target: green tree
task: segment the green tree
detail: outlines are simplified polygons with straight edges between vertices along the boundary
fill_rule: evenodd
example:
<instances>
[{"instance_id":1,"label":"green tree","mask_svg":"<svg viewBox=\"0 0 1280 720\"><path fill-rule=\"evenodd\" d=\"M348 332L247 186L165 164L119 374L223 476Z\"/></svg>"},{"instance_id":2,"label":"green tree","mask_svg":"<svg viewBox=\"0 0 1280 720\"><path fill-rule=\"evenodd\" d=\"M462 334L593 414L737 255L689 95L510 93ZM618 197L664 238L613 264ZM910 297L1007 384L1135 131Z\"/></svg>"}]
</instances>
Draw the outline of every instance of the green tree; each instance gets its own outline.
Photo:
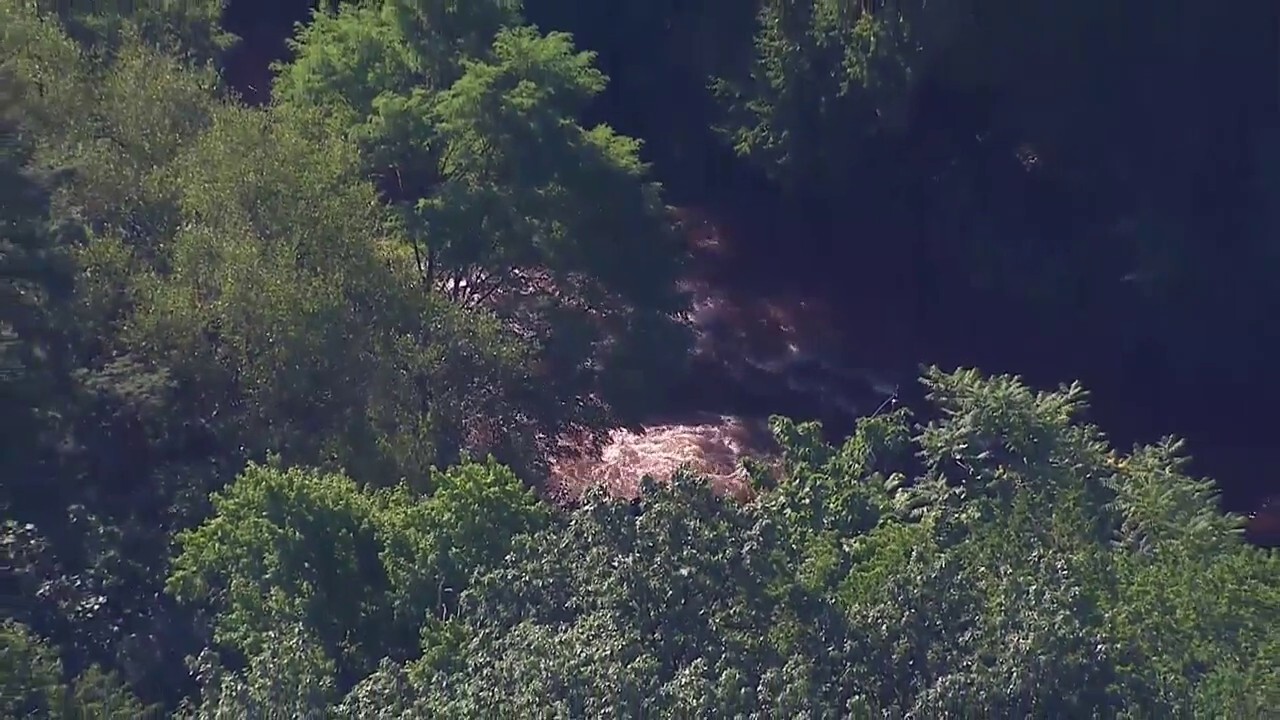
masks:
<instances>
[{"instance_id":1,"label":"green tree","mask_svg":"<svg viewBox=\"0 0 1280 720\"><path fill-rule=\"evenodd\" d=\"M427 114L435 94L447 88L461 76L463 59L483 57L498 30L519 23L519 3L508 0L432 3L417 0L389 0L373 3L341 3L335 12L316 11L289 42L295 57L277 65L272 97L279 103L317 107L338 120L360 143L369 169L382 177L381 187L400 199L411 199L434 183L435 163L429 147L431 131Z\"/></svg>"},{"instance_id":2,"label":"green tree","mask_svg":"<svg viewBox=\"0 0 1280 720\"><path fill-rule=\"evenodd\" d=\"M7 717L31 717L60 719L101 718L105 720L136 718L155 712L157 708L145 708L116 677L95 667L90 668L69 684L63 682L63 666L55 651L21 625L6 619L0 621L0 711Z\"/></svg>"},{"instance_id":3,"label":"green tree","mask_svg":"<svg viewBox=\"0 0 1280 720\"><path fill-rule=\"evenodd\" d=\"M61 668L55 652L45 646L26 629L7 620L0 628L0 675L3 681L0 691L0 707L7 716L14 717L40 714L53 715L59 708L62 693L66 690L62 683Z\"/></svg>"},{"instance_id":4,"label":"green tree","mask_svg":"<svg viewBox=\"0 0 1280 720\"><path fill-rule=\"evenodd\" d=\"M162 405L152 377L127 363L103 366L93 363L92 344L77 312L80 275L75 255L84 237L76 217L56 200L64 191L72 173L42 165L43 136L32 76L23 74L26 57L0 70L5 79L0 138L0 172L5 200L0 221L0 330L5 336L0 347L4 369L0 382L3 427L0 431L0 503L6 510L2 529L5 582L4 613L27 624L56 643L68 668L75 674L98 662L122 670L127 681L141 680L164 651L152 644L166 614L164 603L157 604L143 568L167 555L163 524L174 513L172 488L184 482L139 482L150 469L131 456L139 436L155 430L132 425ZM163 449L162 431L147 438L154 448ZM39 33L29 38L39 48ZM25 30L20 23L5 29Z\"/></svg>"},{"instance_id":5,"label":"green tree","mask_svg":"<svg viewBox=\"0 0 1280 720\"><path fill-rule=\"evenodd\" d=\"M680 368L689 340L671 318L685 303L674 287L684 256L666 217L658 185L647 181L637 142L603 127L583 128L577 119L606 84L590 53L575 52L568 36L518 26L518 9L504 3L480 3L464 12L448 4L427 12L406 1L380 5L345 6L335 14L320 14L294 39L295 59L278 68L277 102L285 107L313 107L345 130L361 147L365 170L377 178L384 196L402 209L416 266L423 285L463 305L495 311L515 333L536 343L543 381L555 384L558 396L582 400L587 427L602 425L594 416L611 407L629 416L644 397L640 385L661 382L665 372ZM443 27L453 28L454 42L439 42L435 35Z\"/></svg>"},{"instance_id":6,"label":"green tree","mask_svg":"<svg viewBox=\"0 0 1280 720\"><path fill-rule=\"evenodd\" d=\"M277 627L299 627L336 666L342 683L348 687L373 671L384 656L403 661L419 654L418 640L424 621L449 613L473 573L500 562L514 538L546 524L546 510L509 470L491 461L485 464L465 464L433 475L433 493L422 498L403 486L377 491L362 490L346 476L252 465L225 491L214 497L214 516L197 528L183 534L168 588L182 600L207 604L215 614L215 641L251 659L270 652L270 630Z\"/></svg>"},{"instance_id":7,"label":"green tree","mask_svg":"<svg viewBox=\"0 0 1280 720\"><path fill-rule=\"evenodd\" d=\"M530 27L498 33L489 62L466 62L463 77L438 96L432 112L442 180L431 195L418 202L415 225L424 248L424 274L437 279L451 296L467 304L488 303L522 331L537 336L550 378L564 384L561 393L586 398L598 393L625 417L635 417L665 373L678 371L690 341L672 320L685 301L675 290L683 256L664 214L658 185L645 182L638 143L601 126L586 131L572 119L604 85L605 78L591 67L591 54L574 52L566 34L540 35Z\"/></svg>"},{"instance_id":8,"label":"green tree","mask_svg":"<svg viewBox=\"0 0 1280 720\"><path fill-rule=\"evenodd\" d=\"M333 663L302 628L292 624L265 630L261 650L248 659L246 670L230 673L213 651L205 651L190 663L200 685L198 698L188 699L174 716L194 720L223 720L229 718L270 718L283 716L313 718L329 717L328 709L336 696Z\"/></svg>"},{"instance_id":9,"label":"green tree","mask_svg":"<svg viewBox=\"0 0 1280 720\"><path fill-rule=\"evenodd\" d=\"M130 35L137 35L154 47L200 60L212 60L233 46L237 39L221 27L220 21L228 0L197 0L174 3L164 0L129 0L78 4L59 2L55 0L39 0L34 5L49 17L56 17L71 37L88 49L111 53L127 42Z\"/></svg>"},{"instance_id":10,"label":"green tree","mask_svg":"<svg viewBox=\"0 0 1280 720\"><path fill-rule=\"evenodd\" d=\"M0 67L0 195L4 200L0 208L0 433L0 472L6 479L1 503L42 484L33 479L46 459L38 454L57 430L55 397L65 394L68 369L63 334L67 302L73 288L74 268L68 255L67 228L57 226L50 210L50 180L32 167L32 142L17 119L16 81Z\"/></svg>"},{"instance_id":11,"label":"green tree","mask_svg":"<svg viewBox=\"0 0 1280 720\"><path fill-rule=\"evenodd\" d=\"M711 81L726 113L719 129L739 153L788 186L820 191L827 186L846 187L850 181L847 169L882 129L902 127L906 119L907 101L923 51L922 38L932 19L921 12L921 3L851 3L837 0L765 0L758 4L753 54Z\"/></svg>"},{"instance_id":12,"label":"green tree","mask_svg":"<svg viewBox=\"0 0 1280 720\"><path fill-rule=\"evenodd\" d=\"M1205 484L1184 476L1172 447L1139 448L1126 457L1111 451L1097 429L1077 421L1085 396L1077 385L1046 393L1032 391L1016 378L934 371L926 375L937 418L913 431L902 412L871 418L840 448L823 445L814 426L774 422L783 453L781 482L746 505L716 498L695 479L680 475L665 489L648 482L639 507L597 496L545 531L520 539L504 564L474 578L457 613L424 633L424 656L405 668L386 664L348 695L344 709L393 707L422 716L690 714L848 716L973 714L1062 716L1188 717L1229 708L1253 714L1273 697L1277 582L1273 555L1243 545L1237 519L1217 514ZM1212 599L1191 589L1207 582L1230 590ZM912 445L924 464L908 482Z\"/></svg>"},{"instance_id":13,"label":"green tree","mask_svg":"<svg viewBox=\"0 0 1280 720\"><path fill-rule=\"evenodd\" d=\"M238 106L210 64L223 46L216 1L68 12L51 4L0 0L0 582L0 714L63 717L142 717L138 696L174 705L196 683L186 717L407 717L525 715L931 716L972 714L1152 717L1256 716L1280 704L1280 557L1245 546L1238 517L1218 513L1211 483L1189 477L1176 441L1119 453L1081 416L1087 395L1076 385L1038 393L1014 377L928 371L929 422L915 427L905 411L865 418L845 443L827 446L817 425L774 419L781 457L752 471L756 496L744 503L716 497L701 479L680 472L665 488L647 481L637 504L595 495L576 508L549 508L526 488L559 437L640 413L686 356L675 283L683 263L637 141L584 123L607 79L567 35L524 26L518 3L388 0L345 5L301 28L268 110ZM1126 46L1145 16L1092 3L1068 7L874 6L760 2L754 61L721 66L731 138L793 185L842 182L900 151L885 132L921 128L899 122L920 92L1002 111L976 125L984 159L1030 144L1025 175L1061 188L1098 187L1103 221L1142 210L1121 259L1079 242L1047 264L1036 243L1009 245L1010 204L957 246L991 241L992 266L1032 287L1040 266L1066 265L1068 280L1134 263L1159 269L1150 297L1185 288L1192 304L1227 287L1187 269L1210 265L1243 286L1262 288L1274 254L1266 212L1249 214L1234 250L1206 254L1197 243L1220 227L1173 209L1191 160L1127 198L1125 176L1152 179L1168 139L1145 138L1141 122L1110 134L1108 112L1061 113L1062 107L1167 98L1167 87L1134 94L1093 77L1132 58L1242 53L1220 16L1179 4L1153 32ZM954 162L966 147L948 125L938 154L875 183L926 175L962 220L980 206L979 162ZM1267 197L1273 158L1261 138L1250 192ZM1057 57L1080 36L1107 47L1099 58ZM1188 221L1177 242L1150 228L1173 227ZM1095 141L1114 164L1088 163ZM955 175L920 174L939 158ZM213 643L191 662L190 680L177 660Z\"/></svg>"},{"instance_id":14,"label":"green tree","mask_svg":"<svg viewBox=\"0 0 1280 720\"><path fill-rule=\"evenodd\" d=\"M79 48L55 19L35 12L26 4L6 2L0 5L5 31L0 37L6 64L19 84L21 116L36 145L36 165L42 169L70 169L70 176L55 197L55 212L78 218L96 234L121 234L150 258L161 240L174 231L174 199L163 172L206 127L218 102L219 79L212 69L147 45L132 31L124 33L118 50L108 56Z\"/></svg>"}]
</instances>

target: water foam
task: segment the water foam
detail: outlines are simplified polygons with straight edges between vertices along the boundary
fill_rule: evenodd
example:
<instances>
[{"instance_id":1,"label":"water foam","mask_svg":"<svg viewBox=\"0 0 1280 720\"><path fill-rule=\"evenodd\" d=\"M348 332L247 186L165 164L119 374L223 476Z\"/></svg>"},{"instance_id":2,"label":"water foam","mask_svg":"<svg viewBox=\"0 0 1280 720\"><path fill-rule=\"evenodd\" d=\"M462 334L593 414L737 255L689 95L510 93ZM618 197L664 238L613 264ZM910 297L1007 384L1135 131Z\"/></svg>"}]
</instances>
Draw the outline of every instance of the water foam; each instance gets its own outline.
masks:
<instances>
[{"instance_id":1,"label":"water foam","mask_svg":"<svg viewBox=\"0 0 1280 720\"><path fill-rule=\"evenodd\" d=\"M827 310L813 300L795 296L733 295L712 279L714 267L724 262L727 248L716 225L704 214L685 209L676 214L694 255L693 271L679 283L682 290L690 294L691 306L684 318L696 335L695 354L746 386L764 384L789 390L795 396L809 398L811 403L854 417L866 404L864 396L887 395L890 385L863 371L845 369L832 359L837 344ZM763 419L729 415L657 420L637 429L614 429L599 454L552 458L550 492L567 500L577 497L589 487L600 485L619 497L636 497L643 475L665 482L683 464L707 476L718 491L744 497L749 487L740 461L748 457L767 461L773 449Z\"/></svg>"}]
</instances>

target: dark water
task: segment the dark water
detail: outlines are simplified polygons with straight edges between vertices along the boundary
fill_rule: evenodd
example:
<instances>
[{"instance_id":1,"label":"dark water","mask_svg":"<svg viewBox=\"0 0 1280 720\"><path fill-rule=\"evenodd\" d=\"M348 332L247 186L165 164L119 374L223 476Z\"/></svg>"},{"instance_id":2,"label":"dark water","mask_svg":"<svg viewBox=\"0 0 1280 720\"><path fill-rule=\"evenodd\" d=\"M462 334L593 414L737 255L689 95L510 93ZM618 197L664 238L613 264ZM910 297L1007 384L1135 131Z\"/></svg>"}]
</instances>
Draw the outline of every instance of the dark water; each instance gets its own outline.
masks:
<instances>
[{"instance_id":1,"label":"dark water","mask_svg":"<svg viewBox=\"0 0 1280 720\"><path fill-rule=\"evenodd\" d=\"M787 285L825 305L835 342L828 341L827 360L835 365L872 371L883 382L899 385L901 399L912 403L920 401L914 380L921 365L936 364L946 369L969 365L990 373L1017 373L1036 387L1047 389L1079 379L1091 392L1089 419L1101 426L1118 448L1152 442L1170 434L1186 439L1192 472L1213 477L1223 487L1223 509L1249 513L1280 490L1280 475L1271 471L1277 423L1268 415L1279 399L1264 383L1208 375L1175 377L1159 354L1141 348L1111 347L1082 324L1044 325L1011 301L983 300L976 292L960 300L931 291L928 280L905 270L883 269L875 279L850 281L848 268L858 260L840 258L840 240L800 241L785 221L756 219L746 223L731 223L724 233L732 237L737 227L744 233L737 253L740 265L722 276L722 282L742 295L769 293ZM782 258L775 249L786 247L792 256ZM766 205L758 200L750 205L757 209ZM822 414L817 408L808 408L810 414Z\"/></svg>"},{"instance_id":2,"label":"dark water","mask_svg":"<svg viewBox=\"0 0 1280 720\"><path fill-rule=\"evenodd\" d=\"M618 81L593 112L622 132L646 138L648 152L673 204L697 206L713 218L730 252L704 275L719 294L741 298L780 297L821 307L803 333L801 358L781 358L774 347L724 373L722 364L707 364L696 380L696 391L685 387L672 406L698 404L694 410L752 415L779 413L823 420L834 434L849 430L855 414L873 411L894 386L902 402L919 402L915 378L921 365L975 366L988 373L1013 372L1044 389L1077 378L1093 392L1091 418L1121 447L1174 434L1188 439L1193 471L1219 480L1225 509L1249 513L1280 490L1280 474L1269 471L1275 448L1273 412L1280 395L1254 381L1211 376L1172 377L1159 354L1140 347L1121 347L1080 324L1038 322L1019 303L959 286L944 268L912 261L910 228L866 229L855 218L840 218L841 202L813 208L782 202L770 184L730 156L704 131L706 108L698 106L699 88L672 84L671 94L688 99L654 110L654 103L630 96ZM284 39L313 4L304 0L282 2L268 9L240 0L231 3L225 24L246 40L228 60L228 80L252 102L269 98L269 61L285 56ZM598 61L615 80L628 74L609 53ZM548 27L564 25L534 16ZM877 257L868 248L889 248Z\"/></svg>"},{"instance_id":3,"label":"dark water","mask_svg":"<svg viewBox=\"0 0 1280 720\"><path fill-rule=\"evenodd\" d=\"M1271 471L1277 424L1268 409L1280 402L1280 393L1257 379L1214 375L1174 376L1161 354L1144 347L1124 345L1094 331L1083 316L1079 322L1043 323L1014 301L944 286L937 269L890 263L875 264L854 229L839 230L823 218L795 221L800 212L782 207L766 183L720 158L706 176L714 181L706 196L733 256L714 278L722 292L743 298L791 293L821 304L825 321L819 352L826 363L861 375L840 385L865 413L884 397L868 387L874 382L898 387L898 399L916 407L922 400L915 380L922 365L977 367L988 373L1013 373L1044 390L1077 379L1091 392L1089 420L1099 425L1120 450L1173 435L1185 439L1191 473L1214 478L1221 488L1223 509L1249 514L1280 492L1280 473ZM773 395L740 382L736 386L752 409L770 403L786 414L824 419L837 434L852 426L847 415L829 407L830 393L794 393L775 381Z\"/></svg>"}]
</instances>

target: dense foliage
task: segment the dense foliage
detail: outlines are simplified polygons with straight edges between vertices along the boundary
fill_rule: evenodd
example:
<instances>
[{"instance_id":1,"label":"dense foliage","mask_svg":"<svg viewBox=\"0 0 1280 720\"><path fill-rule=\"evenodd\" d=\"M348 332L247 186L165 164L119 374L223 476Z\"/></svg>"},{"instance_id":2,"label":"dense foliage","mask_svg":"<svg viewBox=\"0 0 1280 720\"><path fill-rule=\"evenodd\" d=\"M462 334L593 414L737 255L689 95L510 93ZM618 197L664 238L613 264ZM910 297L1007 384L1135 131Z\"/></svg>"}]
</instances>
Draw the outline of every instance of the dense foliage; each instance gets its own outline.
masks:
<instances>
[{"instance_id":1,"label":"dense foliage","mask_svg":"<svg viewBox=\"0 0 1280 720\"><path fill-rule=\"evenodd\" d=\"M647 480L638 503L593 493L571 508L538 496L553 451L591 451L612 427L662 409L666 389L682 379L690 345L678 281L687 260L639 141L591 118L610 80L569 34L533 27L516 1L368 0L317 13L297 31L266 107L244 105L218 67L233 39L217 23L223 3L143 3L93 11L0 0L0 713L7 717L849 717L1254 717L1280 706L1280 555L1244 544L1240 517L1219 512L1212 482L1189 477L1178 442L1118 451L1083 416L1085 393L1076 385L1041 394L1016 377L927 370L928 408L867 416L844 443L827 445L817 424L774 418L779 463L751 467L754 491L745 501L719 497L693 473ZM694 61L721 138L795 187L848 183L911 125L911 90L954 59L952 88L1001 86L1009 98L1040 91L1003 71L1039 57L1023 29L1097 24L1101 5L1004 7L975 28L928 6L760 0L753 18L728 5L626 11L645 29L668 13L707 55ZM1274 223L1250 215L1233 258L1257 290L1275 269ZM1024 123L1074 164L1090 126L1044 114ZM1040 286L1011 245L993 248L1002 281ZM1160 245L1176 278L1204 262L1196 244ZM1092 168L1079 182L1105 184L1124 172ZM1154 188L1149 208L1172 200Z\"/></svg>"}]
</instances>

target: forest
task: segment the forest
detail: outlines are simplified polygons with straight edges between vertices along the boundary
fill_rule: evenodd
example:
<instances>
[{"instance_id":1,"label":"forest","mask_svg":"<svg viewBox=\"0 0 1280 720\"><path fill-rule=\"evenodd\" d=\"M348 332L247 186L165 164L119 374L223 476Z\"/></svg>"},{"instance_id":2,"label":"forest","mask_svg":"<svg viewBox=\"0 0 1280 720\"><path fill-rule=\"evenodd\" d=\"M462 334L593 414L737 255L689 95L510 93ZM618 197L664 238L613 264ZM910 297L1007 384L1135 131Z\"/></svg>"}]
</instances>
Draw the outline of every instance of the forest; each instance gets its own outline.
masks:
<instances>
[{"instance_id":1,"label":"forest","mask_svg":"<svg viewBox=\"0 0 1280 720\"><path fill-rule=\"evenodd\" d=\"M1267 718L1280 714L1280 548L1274 407L1280 400L1280 14L1270 0L1142 4L1096 0L362 0L253 7L244 0L101 2L0 0L0 718L364 718ZM902 369L840 412L775 393L776 376L730 372L698 310L706 285L760 298L780 289L827 300L844 361ZM611 446L679 412L735 413L752 406L767 449L732 458L732 487L692 458L660 473ZM693 217L711 218L729 251L709 260ZM583 469L605 462L634 492L592 481Z\"/></svg>"}]
</instances>

